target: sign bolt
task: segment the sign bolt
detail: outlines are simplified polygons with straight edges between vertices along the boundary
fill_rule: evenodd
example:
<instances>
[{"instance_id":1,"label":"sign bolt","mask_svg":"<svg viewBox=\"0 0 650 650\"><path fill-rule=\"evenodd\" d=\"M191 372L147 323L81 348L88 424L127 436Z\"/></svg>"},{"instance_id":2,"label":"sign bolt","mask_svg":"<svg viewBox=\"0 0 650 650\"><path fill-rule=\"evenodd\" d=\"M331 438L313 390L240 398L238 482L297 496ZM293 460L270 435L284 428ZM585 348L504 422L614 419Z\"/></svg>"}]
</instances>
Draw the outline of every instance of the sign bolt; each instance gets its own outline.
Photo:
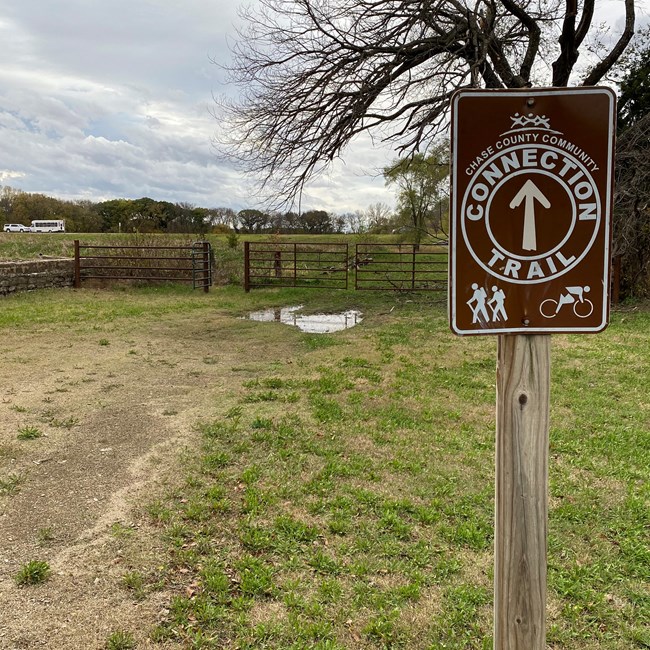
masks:
<instances>
[{"instance_id":1,"label":"sign bolt","mask_svg":"<svg viewBox=\"0 0 650 650\"><path fill-rule=\"evenodd\" d=\"M531 107L535 105L535 99L531 97L532 98L528 98L526 103L528 107Z\"/></svg>"}]
</instances>

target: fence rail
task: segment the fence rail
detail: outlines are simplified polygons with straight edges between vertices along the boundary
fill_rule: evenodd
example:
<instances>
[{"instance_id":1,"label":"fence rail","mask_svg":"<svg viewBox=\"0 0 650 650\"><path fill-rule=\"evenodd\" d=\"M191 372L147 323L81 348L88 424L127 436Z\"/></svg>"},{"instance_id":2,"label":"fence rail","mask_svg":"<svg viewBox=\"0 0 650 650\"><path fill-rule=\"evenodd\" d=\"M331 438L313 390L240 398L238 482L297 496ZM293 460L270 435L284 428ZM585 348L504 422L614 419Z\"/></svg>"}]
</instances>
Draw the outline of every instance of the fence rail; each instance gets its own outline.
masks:
<instances>
[{"instance_id":1,"label":"fence rail","mask_svg":"<svg viewBox=\"0 0 650 650\"><path fill-rule=\"evenodd\" d=\"M247 292L254 287L291 287L341 289L348 289L348 244L300 243L246 242L244 244L244 285Z\"/></svg>"},{"instance_id":2,"label":"fence rail","mask_svg":"<svg viewBox=\"0 0 650 650\"><path fill-rule=\"evenodd\" d=\"M74 286L79 289L83 281L91 279L100 280L115 280L173 282L191 282L194 288L202 288L207 293L212 283L212 251L210 243L205 241L184 246L128 245L98 245L82 244L79 240L75 240ZM93 254L99 250L102 254Z\"/></svg>"},{"instance_id":3,"label":"fence rail","mask_svg":"<svg viewBox=\"0 0 650 650\"><path fill-rule=\"evenodd\" d=\"M355 264L355 289L360 290L436 291L447 291L447 254L440 246L416 244L377 244L361 243L356 245Z\"/></svg>"},{"instance_id":4,"label":"fence rail","mask_svg":"<svg viewBox=\"0 0 650 650\"><path fill-rule=\"evenodd\" d=\"M250 242L244 242L244 286L247 293L252 288L275 286L288 287L348 289L348 277L354 274L354 289L361 290L436 291L445 292L447 288L447 252L439 246L406 244L356 244L354 255L350 256L349 244Z\"/></svg>"}]
</instances>

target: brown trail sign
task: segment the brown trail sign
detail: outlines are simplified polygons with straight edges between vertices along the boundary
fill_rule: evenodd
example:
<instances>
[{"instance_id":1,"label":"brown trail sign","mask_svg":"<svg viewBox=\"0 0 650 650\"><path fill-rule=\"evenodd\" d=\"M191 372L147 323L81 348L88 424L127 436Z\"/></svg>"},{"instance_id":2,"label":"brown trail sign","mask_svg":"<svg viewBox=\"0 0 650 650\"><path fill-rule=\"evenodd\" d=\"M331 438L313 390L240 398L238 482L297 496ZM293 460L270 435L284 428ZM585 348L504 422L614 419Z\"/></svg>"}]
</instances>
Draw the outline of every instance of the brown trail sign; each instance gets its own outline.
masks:
<instances>
[{"instance_id":1,"label":"brown trail sign","mask_svg":"<svg viewBox=\"0 0 650 650\"><path fill-rule=\"evenodd\" d=\"M609 273L615 106L614 92L605 88L565 88L516 91L459 91L452 100L452 215L450 269L450 301L451 327L456 334L568 332L595 332L606 328L609 315Z\"/></svg>"},{"instance_id":2,"label":"brown trail sign","mask_svg":"<svg viewBox=\"0 0 650 650\"><path fill-rule=\"evenodd\" d=\"M609 285L615 101L614 92L605 88L550 88L507 91L460 90L452 98L452 184L449 301L451 330L457 334L498 334L496 429L494 623L494 650L545 650L545 607L546 603L550 363L550 332L598 332L607 326L609 314Z\"/></svg>"}]
</instances>

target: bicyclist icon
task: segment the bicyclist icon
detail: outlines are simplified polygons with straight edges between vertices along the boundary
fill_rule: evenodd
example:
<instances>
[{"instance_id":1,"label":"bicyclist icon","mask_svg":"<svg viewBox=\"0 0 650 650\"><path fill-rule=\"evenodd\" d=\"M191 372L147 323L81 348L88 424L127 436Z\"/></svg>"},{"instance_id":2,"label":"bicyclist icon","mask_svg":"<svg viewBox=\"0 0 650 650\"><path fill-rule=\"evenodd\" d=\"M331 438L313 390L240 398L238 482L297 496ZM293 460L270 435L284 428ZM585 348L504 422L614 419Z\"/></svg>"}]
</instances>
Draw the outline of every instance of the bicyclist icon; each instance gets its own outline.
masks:
<instances>
[{"instance_id":1,"label":"bicyclist icon","mask_svg":"<svg viewBox=\"0 0 650 650\"><path fill-rule=\"evenodd\" d=\"M541 315L548 319L554 318L564 305L572 304L574 314L579 318L587 318L592 314L594 307L593 303L584 294L590 291L590 286L572 286L566 288L564 293L561 293L558 300L550 298L543 301L540 305L540 311Z\"/></svg>"}]
</instances>

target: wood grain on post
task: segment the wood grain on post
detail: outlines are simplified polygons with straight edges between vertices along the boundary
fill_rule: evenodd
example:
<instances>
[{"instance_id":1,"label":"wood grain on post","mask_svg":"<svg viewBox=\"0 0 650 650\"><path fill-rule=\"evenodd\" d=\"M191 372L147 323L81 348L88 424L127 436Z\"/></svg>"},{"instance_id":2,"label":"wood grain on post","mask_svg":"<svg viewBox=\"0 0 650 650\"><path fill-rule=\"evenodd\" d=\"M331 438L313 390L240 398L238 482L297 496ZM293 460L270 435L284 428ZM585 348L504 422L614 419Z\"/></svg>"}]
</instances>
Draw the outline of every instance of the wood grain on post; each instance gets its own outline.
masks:
<instances>
[{"instance_id":1,"label":"wood grain on post","mask_svg":"<svg viewBox=\"0 0 650 650\"><path fill-rule=\"evenodd\" d=\"M497 422L496 445L494 650L545 650L546 573L547 569L548 471L550 380L550 335L501 335L499 339L497 369Z\"/></svg>"}]
</instances>

